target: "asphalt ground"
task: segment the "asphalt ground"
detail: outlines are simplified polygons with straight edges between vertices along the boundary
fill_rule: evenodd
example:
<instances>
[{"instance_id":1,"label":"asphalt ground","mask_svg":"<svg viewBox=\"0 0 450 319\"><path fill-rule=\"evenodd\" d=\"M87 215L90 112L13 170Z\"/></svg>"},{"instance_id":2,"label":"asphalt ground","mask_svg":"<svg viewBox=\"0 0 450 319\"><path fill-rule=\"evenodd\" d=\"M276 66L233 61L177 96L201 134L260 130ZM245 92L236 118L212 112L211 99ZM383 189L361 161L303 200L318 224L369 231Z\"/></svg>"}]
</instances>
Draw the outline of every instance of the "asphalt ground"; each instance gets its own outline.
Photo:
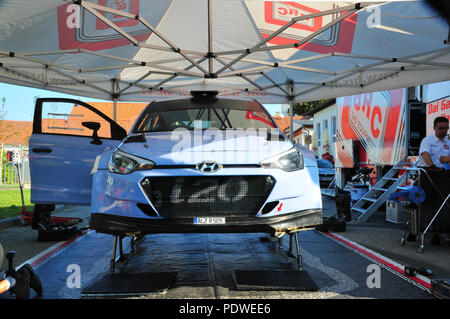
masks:
<instances>
[{"instance_id":1,"label":"asphalt ground","mask_svg":"<svg viewBox=\"0 0 450 319\"><path fill-rule=\"evenodd\" d=\"M315 231L308 231L299 233L301 250L306 268L321 285L320 293L303 293L281 292L240 294L231 289L230 276L225 276L216 280L218 285L201 284L195 286L194 292L182 285L164 295L156 294L146 298L267 298L417 298L428 298L430 294L424 294L420 291L414 290L408 295L396 295L400 283L394 278L394 286L390 283L385 285L386 290L368 293L367 290L349 289L339 288L339 279L332 289L327 289L327 279L323 271L318 274L317 269L340 267L338 279L356 271L354 264L359 263L360 279L354 278L353 282L363 282L367 275L365 267L371 263L346 248L340 247L327 236ZM450 247L444 242L438 246L430 245L427 237L424 254L417 253L419 242L407 242L405 246L399 245L403 230L401 226L385 222L381 211L361 225L354 221L348 222L344 232L334 233L339 237L378 253L402 265L412 265L431 269L434 274L431 278L450 278ZM206 234L196 240L201 246L191 246L187 244L186 237L163 235L147 236L143 246L143 251L150 250L164 260L170 260L170 250L179 245L184 248L177 249L178 254L188 249L188 263L195 264L191 269L219 267L222 256L236 256L236 263L248 268L245 264L248 260L243 262L242 255L250 255L269 264L272 260L286 268L295 268L295 262L281 259L277 243L264 243L259 240L258 234L247 234L242 237L243 242L237 243L235 237L212 237ZM16 250L15 266L27 262L33 263L54 247L59 247L63 244L57 241L41 242L37 241L37 232L29 226L15 225L0 229L0 239L5 251ZM112 237L90 231L59 254L55 261L62 259L66 262L73 257L78 255L78 261L89 262L89 256L101 261L90 275L92 280L109 271L109 261L111 257ZM62 211L54 216L63 216L82 217L84 220L80 227L88 227L90 214L89 207L67 207ZM37 271L42 279L51 281L56 267L49 262L43 264ZM334 199L323 196L324 217L333 216L336 211ZM71 290L67 291L63 289L62 293L46 297L51 298L80 298L80 291ZM224 242L230 240L235 250L233 255L222 255L224 249L228 251ZM334 266L320 265L320 260L334 260L338 263ZM96 244L98 248L97 252L91 251L91 244L83 247L87 242ZM195 261L196 251L202 252L199 264ZM172 237L178 238L173 246L167 239ZM245 251L241 246L249 247L254 246L256 250ZM199 281L211 280L210 274ZM334 251L330 256L323 255L328 251ZM169 242L168 246L159 244ZM167 269L174 269L174 264ZM206 262L204 256L209 256ZM190 277L187 272L184 277ZM351 279L345 285L351 284ZM335 275L327 274L330 278ZM154 247L159 247L156 252Z\"/></svg>"},{"instance_id":2,"label":"asphalt ground","mask_svg":"<svg viewBox=\"0 0 450 319\"><path fill-rule=\"evenodd\" d=\"M427 268L432 270L433 274L430 278L450 278L450 243L446 240L449 234L440 234L441 240L440 245L433 245L430 243L433 233L430 232L425 235L425 248L423 254L417 251L420 245L419 235L415 241L406 241L405 245L401 245L401 240L403 236L404 224L395 224L385 220L385 210L379 210L370 217L365 223L359 224L355 216L352 216L352 221L346 223L346 231L338 233L342 236L367 248L377 252L386 257L403 265L411 265L417 267ZM337 213L334 198L322 195L324 211L322 216L326 217L333 216Z\"/></svg>"},{"instance_id":3,"label":"asphalt ground","mask_svg":"<svg viewBox=\"0 0 450 319\"><path fill-rule=\"evenodd\" d=\"M5 252L10 251L15 251L16 253L14 261L16 267L20 265L53 246L59 243L59 241L38 241L38 235L37 231L32 229L30 225L22 225L19 220L19 218L11 218L7 220L0 221L0 242ZM90 207L72 206L67 206L58 208L52 216L64 217L68 216L73 217L79 217L83 218L83 222L77 225L81 228L88 227L90 215ZM8 266L6 260L4 260L3 269Z\"/></svg>"},{"instance_id":4,"label":"asphalt ground","mask_svg":"<svg viewBox=\"0 0 450 319\"><path fill-rule=\"evenodd\" d=\"M280 249L277 242L261 240L260 234L166 234L150 235L140 244L126 265L115 270L117 280L113 282L109 273L109 260L111 256L111 236L90 232L54 257L37 267L36 271L44 285L43 299L61 299L136 297L143 299L178 299L182 298L195 299L351 299L360 298L389 299L394 298L425 299L432 298L427 291L385 269L379 268L371 261L334 242L321 233L313 230L299 233L300 249L303 259L301 272L297 271L296 259L287 257L285 253L288 247L287 238L283 237L284 247ZM274 282L268 286L263 284L264 272L278 271L284 274L292 270L295 275L285 280ZM379 286L375 288L367 283L370 274L367 270L373 267L379 269ZM244 278L245 289L240 289L234 278L237 271L245 271ZM134 289L149 277L153 278L139 295L134 294ZM291 279L302 281L293 289L285 290L286 285L292 285ZM79 286L74 279L74 269L78 269ZM128 251L128 240L124 240L124 252ZM159 284L165 287L158 290ZM248 279L253 284L247 285Z\"/></svg>"}]
</instances>

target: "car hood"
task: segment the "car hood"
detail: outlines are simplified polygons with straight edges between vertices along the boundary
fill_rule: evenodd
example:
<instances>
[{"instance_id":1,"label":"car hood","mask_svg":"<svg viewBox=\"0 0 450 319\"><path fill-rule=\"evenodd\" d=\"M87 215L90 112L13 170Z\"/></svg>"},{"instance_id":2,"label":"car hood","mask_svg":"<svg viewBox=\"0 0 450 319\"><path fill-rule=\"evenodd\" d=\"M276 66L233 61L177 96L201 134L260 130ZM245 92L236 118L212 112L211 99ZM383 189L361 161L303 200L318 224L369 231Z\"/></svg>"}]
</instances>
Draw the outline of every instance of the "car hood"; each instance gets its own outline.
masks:
<instances>
[{"instance_id":1,"label":"car hood","mask_svg":"<svg viewBox=\"0 0 450 319\"><path fill-rule=\"evenodd\" d=\"M219 130L215 131L210 130L202 131L186 131L177 134L170 132L161 132L145 133L146 142L124 142L118 147L121 151L154 161L158 165L172 165L195 164L201 161L208 160L212 160L224 164L257 164L263 160L291 149L293 146L289 141L281 140L268 140L267 135L254 133L241 132L234 134Z\"/></svg>"}]
</instances>

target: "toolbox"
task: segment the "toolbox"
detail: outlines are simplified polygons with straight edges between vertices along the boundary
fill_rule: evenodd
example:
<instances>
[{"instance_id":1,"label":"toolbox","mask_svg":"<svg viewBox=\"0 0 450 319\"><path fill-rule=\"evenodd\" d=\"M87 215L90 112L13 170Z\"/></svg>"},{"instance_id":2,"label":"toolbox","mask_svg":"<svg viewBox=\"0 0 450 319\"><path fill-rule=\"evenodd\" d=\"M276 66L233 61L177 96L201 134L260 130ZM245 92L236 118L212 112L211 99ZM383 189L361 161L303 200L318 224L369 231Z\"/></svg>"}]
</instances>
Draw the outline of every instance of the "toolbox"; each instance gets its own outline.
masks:
<instances>
[{"instance_id":1,"label":"toolbox","mask_svg":"<svg viewBox=\"0 0 450 319\"><path fill-rule=\"evenodd\" d=\"M403 213L405 217L407 226L408 229L410 234L415 236L416 235L420 232L419 227L418 216L418 212L417 208L407 207L409 206L404 206L403 209Z\"/></svg>"},{"instance_id":2,"label":"toolbox","mask_svg":"<svg viewBox=\"0 0 450 319\"><path fill-rule=\"evenodd\" d=\"M397 202L389 200L387 201L386 202L386 221L394 223L404 223L406 219L405 214L403 210L405 204L401 202Z\"/></svg>"},{"instance_id":3,"label":"toolbox","mask_svg":"<svg viewBox=\"0 0 450 319\"><path fill-rule=\"evenodd\" d=\"M81 230L74 225L67 227L53 227L52 229L46 230L38 230L38 241L64 241L69 239L81 233Z\"/></svg>"}]
</instances>

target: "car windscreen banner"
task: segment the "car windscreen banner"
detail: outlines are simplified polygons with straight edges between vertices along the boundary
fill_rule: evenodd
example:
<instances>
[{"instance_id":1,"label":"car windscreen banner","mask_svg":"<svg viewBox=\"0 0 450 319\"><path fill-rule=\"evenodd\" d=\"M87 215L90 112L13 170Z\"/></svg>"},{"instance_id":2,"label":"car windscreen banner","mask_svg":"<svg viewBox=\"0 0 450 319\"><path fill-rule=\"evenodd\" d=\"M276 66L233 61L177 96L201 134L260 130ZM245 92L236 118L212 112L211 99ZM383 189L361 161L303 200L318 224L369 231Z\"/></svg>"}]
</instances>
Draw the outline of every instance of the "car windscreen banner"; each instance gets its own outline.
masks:
<instances>
[{"instance_id":1,"label":"car windscreen banner","mask_svg":"<svg viewBox=\"0 0 450 319\"><path fill-rule=\"evenodd\" d=\"M450 120L450 96L427 103L426 108L427 111L426 116L426 136L434 134L433 125L434 119L438 117L445 117Z\"/></svg>"},{"instance_id":2,"label":"car windscreen banner","mask_svg":"<svg viewBox=\"0 0 450 319\"><path fill-rule=\"evenodd\" d=\"M338 118L336 140L336 167L353 167L356 162L367 162L367 164L382 165L393 165L399 161L405 154L405 113L406 93L404 89L375 92L343 97L337 99L337 106ZM359 154L359 158L354 158L354 148L362 150L364 154Z\"/></svg>"}]
</instances>

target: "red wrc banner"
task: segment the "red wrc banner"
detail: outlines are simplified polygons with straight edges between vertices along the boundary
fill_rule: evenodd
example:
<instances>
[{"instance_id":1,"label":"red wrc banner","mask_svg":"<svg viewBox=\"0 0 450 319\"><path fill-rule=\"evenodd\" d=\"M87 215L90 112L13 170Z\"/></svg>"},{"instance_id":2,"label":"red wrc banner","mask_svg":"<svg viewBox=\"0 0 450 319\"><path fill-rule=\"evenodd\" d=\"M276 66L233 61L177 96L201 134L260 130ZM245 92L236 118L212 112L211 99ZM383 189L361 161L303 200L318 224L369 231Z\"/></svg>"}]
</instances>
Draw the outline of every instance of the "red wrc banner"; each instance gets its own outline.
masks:
<instances>
[{"instance_id":1,"label":"red wrc banner","mask_svg":"<svg viewBox=\"0 0 450 319\"><path fill-rule=\"evenodd\" d=\"M260 121L272 127L275 127L270 118L268 118L267 114L259 112L247 111L245 117L247 119Z\"/></svg>"},{"instance_id":2,"label":"red wrc banner","mask_svg":"<svg viewBox=\"0 0 450 319\"><path fill-rule=\"evenodd\" d=\"M102 21L76 4L69 3L57 7L59 46L61 50L78 48L96 51L124 46L130 44L130 41L126 39L119 34ZM147 28L134 19L129 19L122 16L99 11L99 13L103 15L116 25L131 35L138 41L142 42L148 39L151 33ZM145 10L146 3L140 0L96 0L98 5L106 6L113 9L136 15ZM164 12L162 10L158 19L161 18Z\"/></svg>"},{"instance_id":3,"label":"red wrc banner","mask_svg":"<svg viewBox=\"0 0 450 319\"><path fill-rule=\"evenodd\" d=\"M346 4L318 2L303 2L303 3L288 1L246 1L247 6L251 14L262 37L266 38L281 27L290 22L292 18L303 16L323 11L337 8ZM299 50L303 50L323 54L334 52L350 53L352 48L357 19L357 14L354 14L329 28L313 39L302 45L296 48L293 48L289 55L295 54ZM272 39L268 41L268 44L277 45L282 45L300 42L304 38L319 30L323 27L337 18L346 12L331 14L299 21Z\"/></svg>"},{"instance_id":4,"label":"red wrc banner","mask_svg":"<svg viewBox=\"0 0 450 319\"><path fill-rule=\"evenodd\" d=\"M336 166L341 167L349 168L353 167L355 161L364 162L377 165L392 165L398 162L405 154L405 110L406 96L405 89L396 89L387 91L375 92L343 97L337 99L337 128L336 155L337 159ZM359 148L360 157L356 159L353 156L355 147Z\"/></svg>"}]
</instances>

